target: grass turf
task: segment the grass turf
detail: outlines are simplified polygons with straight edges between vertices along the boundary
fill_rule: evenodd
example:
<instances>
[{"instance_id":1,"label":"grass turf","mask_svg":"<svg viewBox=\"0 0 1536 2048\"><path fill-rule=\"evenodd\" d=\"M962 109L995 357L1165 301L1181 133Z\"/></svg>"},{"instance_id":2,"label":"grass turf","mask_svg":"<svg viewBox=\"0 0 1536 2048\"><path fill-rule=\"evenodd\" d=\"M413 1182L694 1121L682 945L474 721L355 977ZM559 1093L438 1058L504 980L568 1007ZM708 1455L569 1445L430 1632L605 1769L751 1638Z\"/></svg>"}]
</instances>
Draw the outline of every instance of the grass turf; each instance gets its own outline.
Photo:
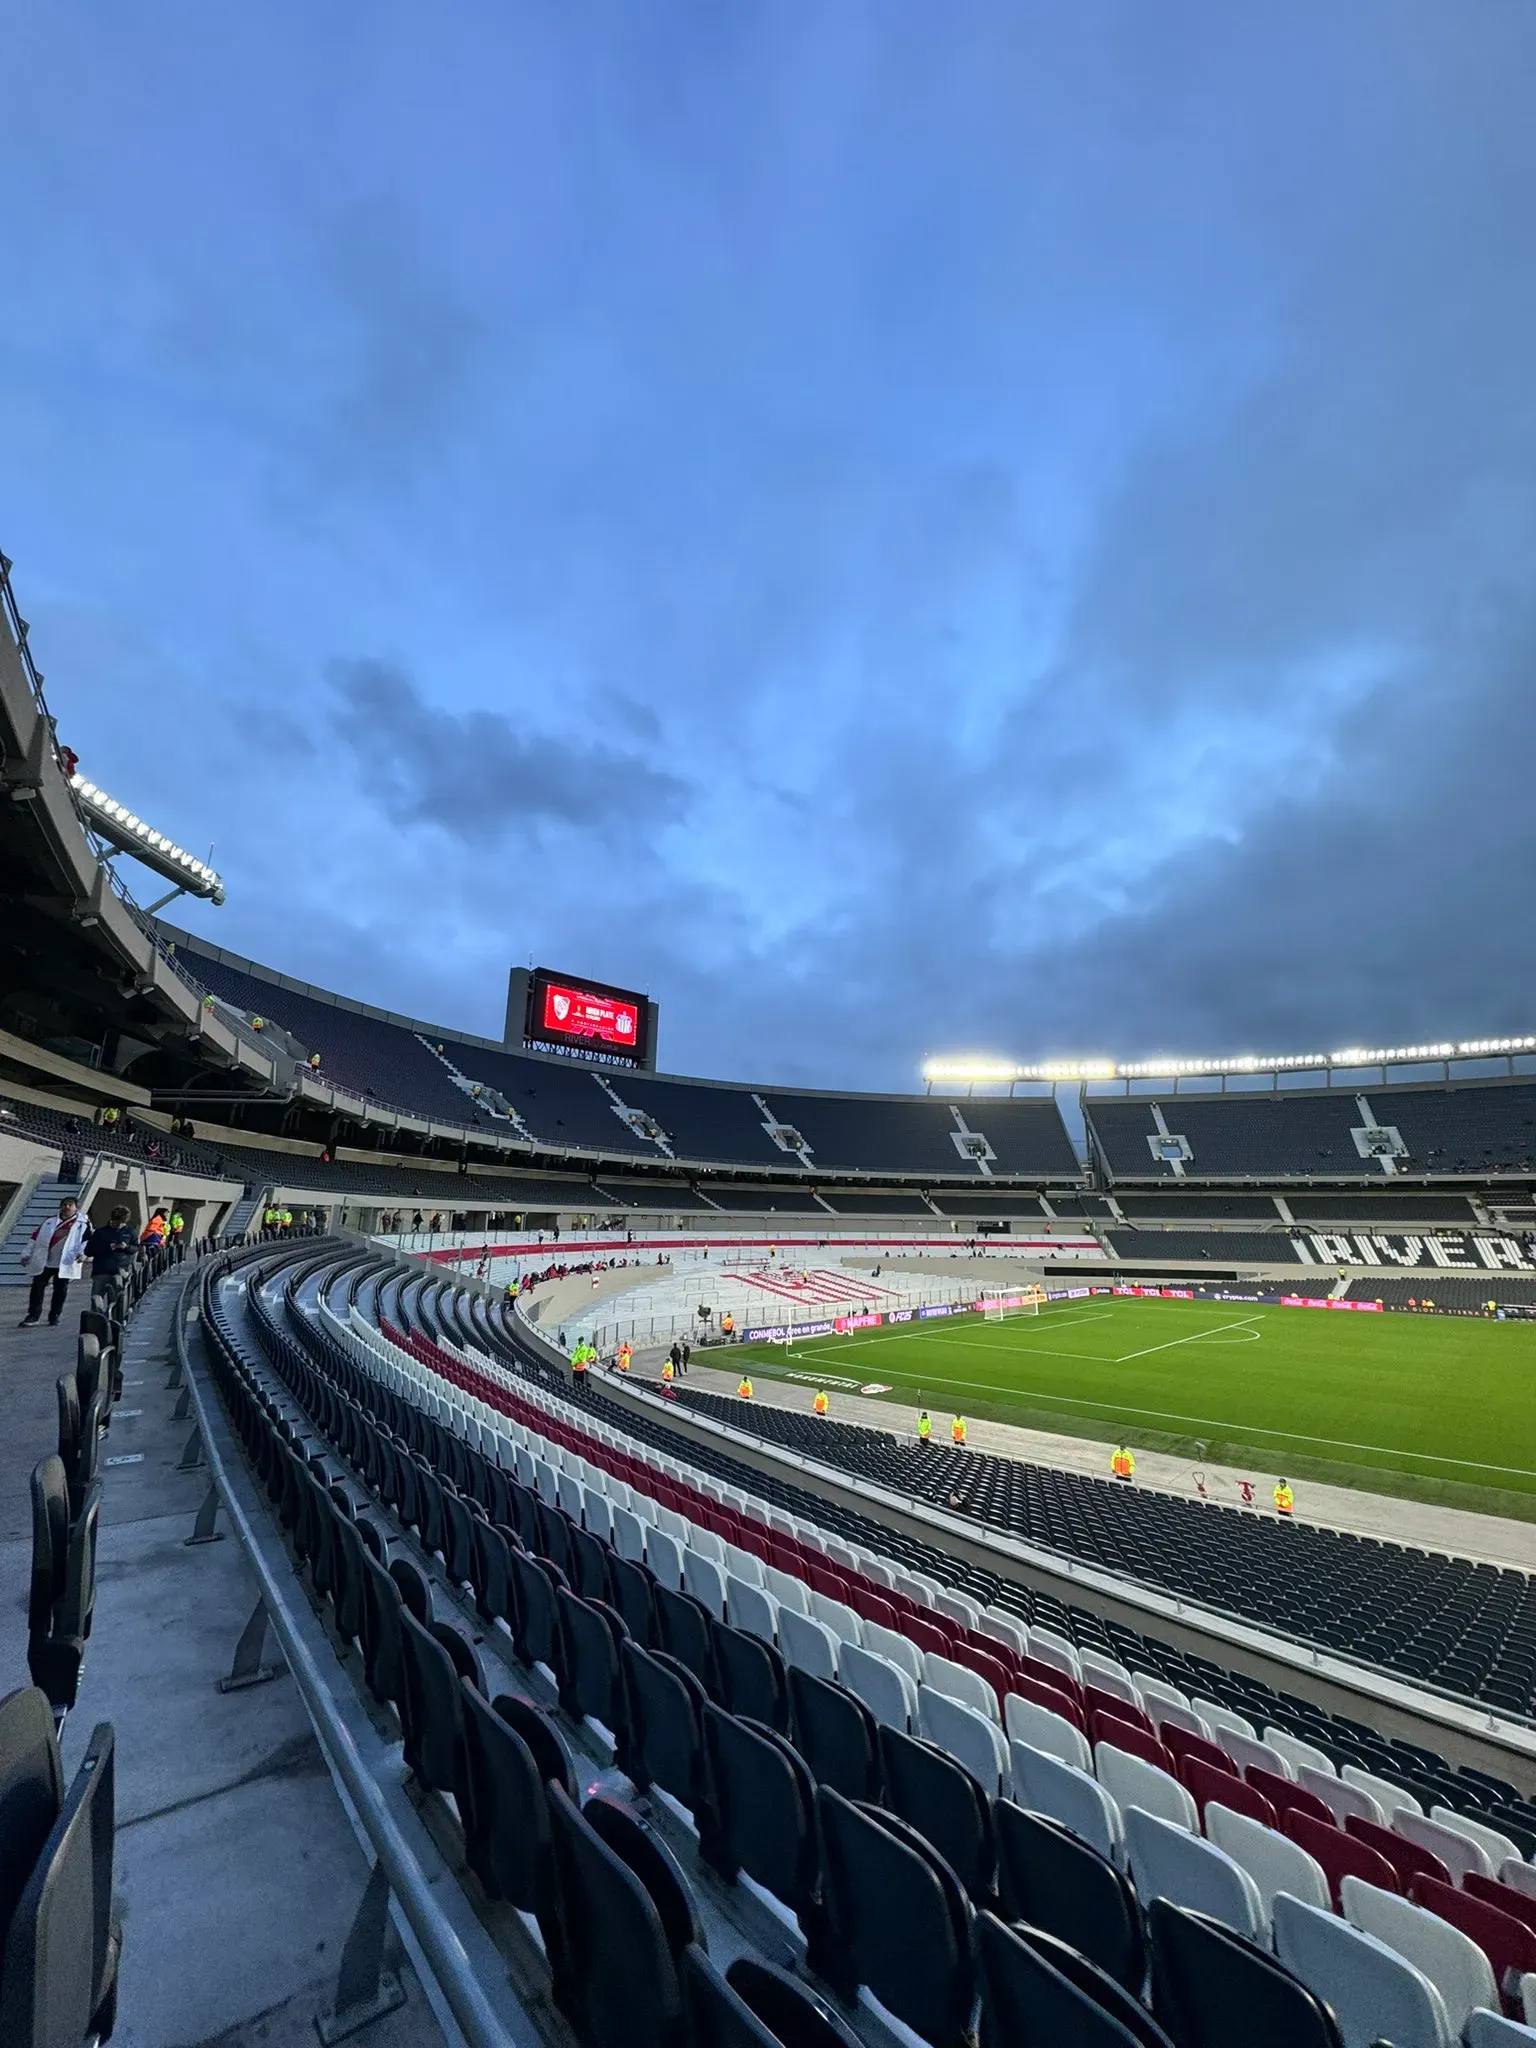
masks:
<instances>
[{"instance_id":1,"label":"grass turf","mask_svg":"<svg viewBox=\"0 0 1536 2048\"><path fill-rule=\"evenodd\" d=\"M972 1314L783 1346L740 1346L730 1359L768 1377L824 1375L829 1386L884 1382L893 1389L887 1400L1105 1440L1118 1440L1209 1461L1430 1499L1536 1520L1536 1449L1530 1433L1536 1394L1536 1325L1465 1318L1311 1311L1248 1303L1155 1301L1098 1296L994 1323Z\"/></svg>"}]
</instances>

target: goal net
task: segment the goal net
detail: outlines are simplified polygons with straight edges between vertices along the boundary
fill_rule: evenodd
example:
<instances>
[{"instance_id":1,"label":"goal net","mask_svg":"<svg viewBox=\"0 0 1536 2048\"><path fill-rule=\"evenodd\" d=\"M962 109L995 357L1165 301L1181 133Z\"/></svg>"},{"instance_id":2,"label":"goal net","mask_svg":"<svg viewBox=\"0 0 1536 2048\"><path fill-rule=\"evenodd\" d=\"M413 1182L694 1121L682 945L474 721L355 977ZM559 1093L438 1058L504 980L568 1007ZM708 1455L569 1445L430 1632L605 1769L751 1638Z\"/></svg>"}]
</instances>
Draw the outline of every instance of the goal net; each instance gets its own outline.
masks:
<instances>
[{"instance_id":1,"label":"goal net","mask_svg":"<svg viewBox=\"0 0 1536 2048\"><path fill-rule=\"evenodd\" d=\"M1045 1298L1043 1290L1031 1287L1015 1293L986 1298L981 1302L982 1312L986 1320L999 1321L1016 1317L1038 1315Z\"/></svg>"}]
</instances>

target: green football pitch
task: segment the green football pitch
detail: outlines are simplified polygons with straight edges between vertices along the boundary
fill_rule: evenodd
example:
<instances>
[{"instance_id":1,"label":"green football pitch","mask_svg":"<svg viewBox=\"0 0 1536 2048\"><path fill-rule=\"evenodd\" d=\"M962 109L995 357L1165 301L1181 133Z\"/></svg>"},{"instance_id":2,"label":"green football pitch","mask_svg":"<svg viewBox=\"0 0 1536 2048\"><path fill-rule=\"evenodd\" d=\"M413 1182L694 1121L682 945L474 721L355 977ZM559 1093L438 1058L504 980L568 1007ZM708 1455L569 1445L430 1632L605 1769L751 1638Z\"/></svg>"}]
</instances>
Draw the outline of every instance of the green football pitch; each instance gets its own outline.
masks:
<instances>
[{"instance_id":1,"label":"green football pitch","mask_svg":"<svg viewBox=\"0 0 1536 2048\"><path fill-rule=\"evenodd\" d=\"M1251 1465L1261 1474L1299 1475L1536 1519L1536 1323L1396 1314L1322 1312L1240 1302L1172 1301L1096 1296L990 1322L976 1313L793 1344L739 1346L730 1363L805 1385L807 1408L817 1383L846 1391L879 1382L906 1413L892 1424L909 1428L916 1406L1172 1452L1198 1462Z\"/></svg>"}]
</instances>

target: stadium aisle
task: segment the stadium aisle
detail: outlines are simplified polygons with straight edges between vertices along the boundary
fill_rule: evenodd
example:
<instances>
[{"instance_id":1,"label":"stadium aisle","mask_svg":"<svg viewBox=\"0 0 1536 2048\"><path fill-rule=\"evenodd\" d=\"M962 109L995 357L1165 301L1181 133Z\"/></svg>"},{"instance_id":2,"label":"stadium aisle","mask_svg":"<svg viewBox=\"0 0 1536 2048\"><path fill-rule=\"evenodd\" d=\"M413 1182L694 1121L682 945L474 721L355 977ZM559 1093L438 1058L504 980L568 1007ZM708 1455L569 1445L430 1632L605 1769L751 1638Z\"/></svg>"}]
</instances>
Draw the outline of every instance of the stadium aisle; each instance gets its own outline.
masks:
<instances>
[{"instance_id":1,"label":"stadium aisle","mask_svg":"<svg viewBox=\"0 0 1536 2048\"><path fill-rule=\"evenodd\" d=\"M1536 1571L1536 1524L1294 1478L1298 1519L1340 1530L1424 1547L1524 1571ZM968 1446L1042 1465L1108 1478L1112 1443L1033 1430L967 1415ZM913 1431L916 1411L881 1398L850 1394L828 1386L832 1417L900 1434ZM1201 1468L1209 1498L1218 1505L1241 1506L1240 1481L1252 1481L1255 1509L1271 1513L1271 1490L1279 1473L1256 1466L1240 1468L1212 1464ZM1189 1460L1136 1448L1136 1486L1184 1498L1196 1498L1195 1467ZM811 1412L815 1382L779 1380L760 1373L754 1381L755 1401ZM709 1366L696 1354L688 1385L715 1394L735 1394L738 1371ZM934 1441L948 1443L951 1411L932 1407ZM636 1359L636 1376L659 1378L661 1354Z\"/></svg>"}]
</instances>

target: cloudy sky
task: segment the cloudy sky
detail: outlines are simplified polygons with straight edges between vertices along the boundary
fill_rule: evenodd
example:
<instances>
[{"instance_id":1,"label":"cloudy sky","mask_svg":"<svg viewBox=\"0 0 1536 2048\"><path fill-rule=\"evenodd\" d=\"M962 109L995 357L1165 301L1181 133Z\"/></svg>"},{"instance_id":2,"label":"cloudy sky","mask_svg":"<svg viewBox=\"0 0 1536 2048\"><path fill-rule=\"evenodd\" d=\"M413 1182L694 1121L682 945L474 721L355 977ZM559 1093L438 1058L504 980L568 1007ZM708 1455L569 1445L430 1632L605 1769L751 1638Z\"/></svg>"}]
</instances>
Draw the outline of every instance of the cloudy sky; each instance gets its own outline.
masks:
<instances>
[{"instance_id":1,"label":"cloudy sky","mask_svg":"<svg viewBox=\"0 0 1536 2048\"><path fill-rule=\"evenodd\" d=\"M224 870L229 904L187 913L197 930L292 973L447 1024L499 1033L508 963L533 961L653 991L671 1071L900 1088L928 1050L1212 1052L1531 1029L1536 799L1536 14L1524 0L1213 6L1206 0L909 0L475 0L425 16L417 5L14 4L7 10L6 319L0 326L0 532L61 729L92 777Z\"/></svg>"}]
</instances>

